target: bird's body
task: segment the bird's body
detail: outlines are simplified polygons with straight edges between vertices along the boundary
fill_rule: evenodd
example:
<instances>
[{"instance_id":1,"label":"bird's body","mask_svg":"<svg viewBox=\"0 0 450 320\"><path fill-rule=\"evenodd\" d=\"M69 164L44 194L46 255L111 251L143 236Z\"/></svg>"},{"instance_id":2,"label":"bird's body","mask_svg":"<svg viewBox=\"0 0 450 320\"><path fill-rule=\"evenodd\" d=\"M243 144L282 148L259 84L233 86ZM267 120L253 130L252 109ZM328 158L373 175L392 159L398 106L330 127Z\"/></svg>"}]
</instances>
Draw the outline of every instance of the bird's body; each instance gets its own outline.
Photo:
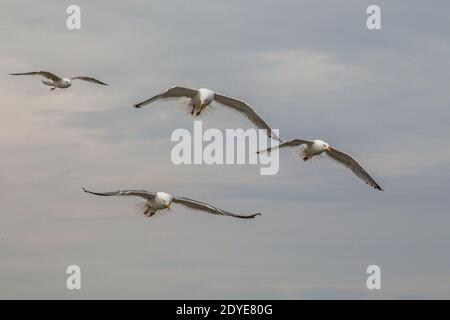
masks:
<instances>
[{"instance_id":1,"label":"bird's body","mask_svg":"<svg viewBox=\"0 0 450 320\"><path fill-rule=\"evenodd\" d=\"M303 151L304 158L303 158L305 161L315 156L319 156L320 155L324 152L331 150L329 149L329 145L325 142L321 140L314 140L311 144L306 146L306 147Z\"/></svg>"},{"instance_id":2,"label":"bird's body","mask_svg":"<svg viewBox=\"0 0 450 320\"><path fill-rule=\"evenodd\" d=\"M260 213L245 215L236 214L220 209L208 204L191 199L182 197L177 197L165 192L151 192L143 190L128 190L108 192L95 192L89 191L83 188L84 192L100 196L136 196L141 197L144 201L142 208L143 208L143 213L148 217L152 217L156 212L172 208L171 207L172 203L180 204L191 209L198 210L217 215L231 216L231 217L247 219L257 217Z\"/></svg>"},{"instance_id":3,"label":"bird's body","mask_svg":"<svg viewBox=\"0 0 450 320\"><path fill-rule=\"evenodd\" d=\"M195 96L191 98L191 102L192 108L191 114L194 115L199 116L203 110L211 104L214 99L215 94L212 90L204 88L200 88Z\"/></svg>"},{"instance_id":4,"label":"bird's body","mask_svg":"<svg viewBox=\"0 0 450 320\"><path fill-rule=\"evenodd\" d=\"M46 80L44 80L41 82L48 86L55 88L59 88L64 89L69 87L72 85L71 80L72 79L67 78L63 78L59 80L50 80L52 79Z\"/></svg>"},{"instance_id":5,"label":"bird's body","mask_svg":"<svg viewBox=\"0 0 450 320\"><path fill-rule=\"evenodd\" d=\"M72 81L77 79L99 84L103 85L107 85L107 84L94 78L90 77L82 76L70 78L62 78L50 72L44 71L39 71L35 72L17 73L12 73L9 75L39 75L44 77L47 79L42 81L43 84L51 87L50 91L57 88L64 89L68 88L72 85Z\"/></svg>"},{"instance_id":6,"label":"bird's body","mask_svg":"<svg viewBox=\"0 0 450 320\"><path fill-rule=\"evenodd\" d=\"M275 147L270 148L257 153L269 151L275 148L294 147L305 146L305 148L301 151L301 155L304 161L308 160L321 155L325 153L338 162L342 164L348 168L361 179L369 185L378 190L382 190L378 183L359 165L357 161L350 156L332 147L327 143L322 140L313 140L313 141L298 139L292 139L282 143Z\"/></svg>"},{"instance_id":7,"label":"bird's body","mask_svg":"<svg viewBox=\"0 0 450 320\"><path fill-rule=\"evenodd\" d=\"M209 106L214 102L218 102L220 104L236 111L243 115L259 128L267 130L267 135L276 140L280 140L263 119L259 117L250 105L241 100L220 94L205 88L198 89L176 86L174 86L144 101L134 105L135 108L140 108L157 100L162 99L187 98L190 114L194 116L198 116Z\"/></svg>"},{"instance_id":8,"label":"bird's body","mask_svg":"<svg viewBox=\"0 0 450 320\"><path fill-rule=\"evenodd\" d=\"M157 192L155 197L153 199L147 200L149 204L152 208L156 210L160 210L170 208L173 198L173 196L167 193L163 192Z\"/></svg>"}]
</instances>

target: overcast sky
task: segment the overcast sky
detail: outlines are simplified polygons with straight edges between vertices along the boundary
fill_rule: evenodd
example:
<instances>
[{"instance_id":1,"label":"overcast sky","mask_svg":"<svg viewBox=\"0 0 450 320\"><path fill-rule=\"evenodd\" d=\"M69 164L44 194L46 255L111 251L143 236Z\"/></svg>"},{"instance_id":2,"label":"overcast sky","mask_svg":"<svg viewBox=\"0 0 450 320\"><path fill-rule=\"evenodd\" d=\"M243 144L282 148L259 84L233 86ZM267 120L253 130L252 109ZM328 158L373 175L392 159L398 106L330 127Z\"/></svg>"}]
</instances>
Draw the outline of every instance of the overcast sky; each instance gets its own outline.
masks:
<instances>
[{"instance_id":1,"label":"overcast sky","mask_svg":"<svg viewBox=\"0 0 450 320\"><path fill-rule=\"evenodd\" d=\"M209 1L70 1L2 1L0 18L0 298L186 298L287 299L310 298L450 298L450 202L449 198L450 180L450 26L448 1L296 1ZM138 111L129 107L174 84L209 88L247 100L283 138L319 138L353 155L386 190L380 193L370 188L345 168L328 160L305 163L289 152L280 152L280 172L274 176L260 176L258 165L176 166L170 160L172 130L179 128L193 129L193 121L171 102L159 103ZM139 199L125 198L99 198L82 193L81 187L104 191L126 188L162 191L206 201L233 212L263 212L256 220L244 221L189 211L178 207L169 214L146 220L133 207ZM80 81L68 89L51 91L36 77L11 77L7 73L46 70L65 76L90 75L110 84L107 88ZM237 114L218 109L202 118L204 128L250 128L249 123ZM82 291L68 291L65 286L67 265L78 264L82 271ZM66 29L66 7L72 3L81 6L82 30L73 31ZM366 8L373 3L381 5L382 30L369 31L366 26ZM366 267L373 264L381 266L382 290L369 291L366 287Z\"/></svg>"}]
</instances>

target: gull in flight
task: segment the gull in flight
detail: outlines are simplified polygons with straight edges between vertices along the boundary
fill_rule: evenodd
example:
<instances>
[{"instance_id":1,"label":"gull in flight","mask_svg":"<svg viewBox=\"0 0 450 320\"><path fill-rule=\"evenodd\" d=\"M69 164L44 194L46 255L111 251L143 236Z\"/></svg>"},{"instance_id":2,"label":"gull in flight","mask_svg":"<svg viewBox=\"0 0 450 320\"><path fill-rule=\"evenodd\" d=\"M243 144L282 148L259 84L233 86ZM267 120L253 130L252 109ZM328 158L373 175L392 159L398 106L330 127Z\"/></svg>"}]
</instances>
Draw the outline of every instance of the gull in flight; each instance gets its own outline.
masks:
<instances>
[{"instance_id":1,"label":"gull in flight","mask_svg":"<svg viewBox=\"0 0 450 320\"><path fill-rule=\"evenodd\" d=\"M250 219L262 214L259 213L246 215L235 214L215 207L209 204L183 197L176 197L170 194L163 192L151 192L143 190L127 190L108 192L93 192L82 188L84 192L99 196L135 196L140 197L145 200L142 207L144 215L151 218L157 211L162 210L170 209L172 203L176 203L191 209L202 211L212 214L245 219Z\"/></svg>"},{"instance_id":2,"label":"gull in flight","mask_svg":"<svg viewBox=\"0 0 450 320\"><path fill-rule=\"evenodd\" d=\"M205 108L207 108L214 101L231 109L238 112L244 116L259 128L267 130L268 136L276 140L281 141L262 118L260 118L249 104L241 100L220 94L208 89L203 88L199 89L187 88L186 87L174 86L144 101L134 105L135 108L140 108L157 100L162 99L185 98L189 99L188 106L191 110L191 115L195 116L199 116Z\"/></svg>"},{"instance_id":3,"label":"gull in flight","mask_svg":"<svg viewBox=\"0 0 450 320\"><path fill-rule=\"evenodd\" d=\"M296 147L301 146L305 146L300 155L302 156L304 161L306 161L316 156L319 156L325 152L329 156L333 159L350 169L350 170L367 184L378 190L383 190L379 185L352 157L332 147L327 143L321 140L316 140L312 141L297 139L291 139L274 147L258 152L259 153L269 151L275 148Z\"/></svg>"},{"instance_id":4,"label":"gull in flight","mask_svg":"<svg viewBox=\"0 0 450 320\"><path fill-rule=\"evenodd\" d=\"M51 87L50 91L58 88L64 89L70 87L72 84L72 80L82 80L103 85L109 85L92 77L81 76L70 78L61 78L57 76L52 73L45 71L40 71L36 72L16 73L10 73L10 75L40 75L48 79L41 82L46 85Z\"/></svg>"}]
</instances>

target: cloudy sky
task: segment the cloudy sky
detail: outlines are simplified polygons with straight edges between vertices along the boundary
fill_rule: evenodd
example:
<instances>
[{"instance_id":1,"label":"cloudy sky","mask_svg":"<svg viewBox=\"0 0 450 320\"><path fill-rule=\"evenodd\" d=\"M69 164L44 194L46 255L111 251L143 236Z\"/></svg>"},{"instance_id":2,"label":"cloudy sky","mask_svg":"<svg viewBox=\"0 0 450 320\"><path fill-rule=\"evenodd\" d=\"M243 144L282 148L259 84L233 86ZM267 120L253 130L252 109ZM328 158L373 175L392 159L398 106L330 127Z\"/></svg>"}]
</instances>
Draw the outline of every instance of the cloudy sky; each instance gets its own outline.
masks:
<instances>
[{"instance_id":1,"label":"cloudy sky","mask_svg":"<svg viewBox=\"0 0 450 320\"><path fill-rule=\"evenodd\" d=\"M206 1L79 1L3 1L0 14L0 298L129 298L150 299L173 298L299 299L306 298L450 298L450 199L450 108L450 26L448 1L339 1ZM274 176L260 176L258 165L176 166L170 161L171 133L178 128L193 129L193 121L168 101L137 111L132 105L173 84L209 88L247 100L273 128L279 128L282 137L320 138L354 155L386 190L380 193L368 187L346 169L328 160L304 163L289 152L280 152L280 172ZM180 207L169 214L146 220L133 209L138 199L98 198L82 193L81 187L104 191L126 188L161 190L206 201L234 212L263 212L256 220L244 221L188 211ZM110 84L109 88L79 81L69 89L50 92L37 77L11 77L7 73L46 70L65 76L92 75ZM250 128L249 123L234 113L219 109L202 118L204 128ZM82 29L77 32L66 29L66 7L72 3L81 6ZM382 9L382 30L369 31L366 26L366 8L376 2ZM82 271L82 291L66 290L66 266L78 264ZM378 264L382 272L382 290L369 291L366 287L366 266Z\"/></svg>"}]
</instances>

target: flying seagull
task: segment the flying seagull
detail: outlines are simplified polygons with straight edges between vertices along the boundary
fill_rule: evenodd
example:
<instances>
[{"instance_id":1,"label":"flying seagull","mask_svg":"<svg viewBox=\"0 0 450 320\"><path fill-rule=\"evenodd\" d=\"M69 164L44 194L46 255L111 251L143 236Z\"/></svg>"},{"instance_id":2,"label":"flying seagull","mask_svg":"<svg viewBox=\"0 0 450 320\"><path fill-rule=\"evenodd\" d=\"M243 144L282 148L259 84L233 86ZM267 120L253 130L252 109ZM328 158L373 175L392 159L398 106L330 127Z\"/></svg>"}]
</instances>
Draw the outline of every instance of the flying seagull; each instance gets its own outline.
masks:
<instances>
[{"instance_id":1,"label":"flying seagull","mask_svg":"<svg viewBox=\"0 0 450 320\"><path fill-rule=\"evenodd\" d=\"M247 215L242 215L236 214L220 209L208 204L184 197L176 197L170 194L163 192L151 192L143 190L122 190L110 192L93 192L82 188L84 192L99 196L137 196L143 198L145 201L142 208L145 216L152 217L157 211L161 210L170 209L172 203L176 203L191 209L202 211L212 214L218 215L229 216L237 218L248 219L253 218L261 214L259 213Z\"/></svg>"},{"instance_id":2,"label":"flying seagull","mask_svg":"<svg viewBox=\"0 0 450 320\"><path fill-rule=\"evenodd\" d=\"M332 147L327 143L321 140L316 140L312 141L297 139L291 139L274 147L258 152L259 153L269 151L275 148L296 147L304 145L305 147L301 152L301 156L303 156L303 160L306 161L316 156L320 156L324 152L330 156L333 159L342 164L348 168L352 170L352 172L369 185L378 190L383 190L363 168L359 165L357 161L350 156Z\"/></svg>"},{"instance_id":3,"label":"flying seagull","mask_svg":"<svg viewBox=\"0 0 450 320\"><path fill-rule=\"evenodd\" d=\"M268 136L276 140L281 141L262 118L260 118L249 104L241 100L217 93L209 89L202 88L200 89L187 88L187 87L174 86L144 101L134 105L135 108L140 108L157 100L162 99L185 98L189 99L188 105L191 109L191 115L199 116L205 108L209 106L214 101L231 109L238 112L244 116L259 128L267 130Z\"/></svg>"},{"instance_id":4,"label":"flying seagull","mask_svg":"<svg viewBox=\"0 0 450 320\"><path fill-rule=\"evenodd\" d=\"M72 84L72 80L82 80L103 85L109 85L92 77L81 76L70 78L61 78L57 76L52 73L45 71L39 71L37 72L15 73L10 73L10 75L40 75L48 79L41 82L46 85L52 87L50 90L53 90L57 88L61 88L62 89L70 87Z\"/></svg>"}]
</instances>

